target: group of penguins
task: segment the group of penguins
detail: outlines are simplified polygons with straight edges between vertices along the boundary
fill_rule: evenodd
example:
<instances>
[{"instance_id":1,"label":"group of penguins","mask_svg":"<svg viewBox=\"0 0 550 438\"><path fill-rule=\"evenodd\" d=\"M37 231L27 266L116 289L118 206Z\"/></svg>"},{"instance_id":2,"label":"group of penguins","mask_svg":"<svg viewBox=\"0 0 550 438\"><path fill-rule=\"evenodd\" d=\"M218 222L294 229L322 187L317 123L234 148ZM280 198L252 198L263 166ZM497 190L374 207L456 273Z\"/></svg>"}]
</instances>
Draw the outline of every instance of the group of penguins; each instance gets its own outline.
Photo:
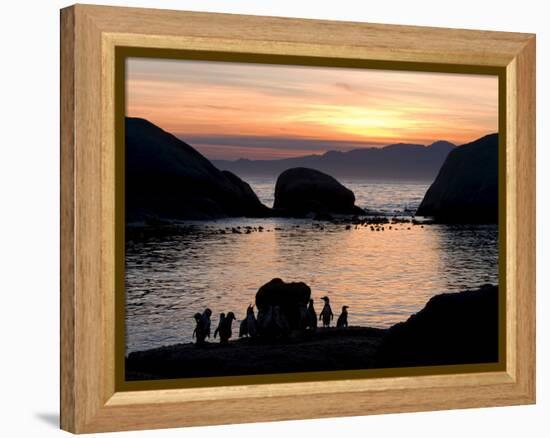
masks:
<instances>
[{"instance_id":1,"label":"group of penguins","mask_svg":"<svg viewBox=\"0 0 550 438\"><path fill-rule=\"evenodd\" d=\"M305 317L305 328L310 329L317 329L318 321L322 321L322 327L329 327L334 317L328 296L321 297L324 302L324 306L318 318L314 306L314 300L310 298ZM210 338L211 330L211 319L212 311L207 307L202 314L198 312L193 315L196 325L192 337L196 340L196 344L201 344L205 343L206 338ZM221 344L227 344L232 335L232 323L236 318L233 312L220 313L219 318L218 326L214 332L214 339L218 336ZM256 337L259 332L259 323L254 313L253 305L248 305L246 312L246 316L241 322L239 332L239 337ZM344 305L340 314L337 320L336 328L343 328L348 326L348 310L349 306Z\"/></svg>"}]
</instances>

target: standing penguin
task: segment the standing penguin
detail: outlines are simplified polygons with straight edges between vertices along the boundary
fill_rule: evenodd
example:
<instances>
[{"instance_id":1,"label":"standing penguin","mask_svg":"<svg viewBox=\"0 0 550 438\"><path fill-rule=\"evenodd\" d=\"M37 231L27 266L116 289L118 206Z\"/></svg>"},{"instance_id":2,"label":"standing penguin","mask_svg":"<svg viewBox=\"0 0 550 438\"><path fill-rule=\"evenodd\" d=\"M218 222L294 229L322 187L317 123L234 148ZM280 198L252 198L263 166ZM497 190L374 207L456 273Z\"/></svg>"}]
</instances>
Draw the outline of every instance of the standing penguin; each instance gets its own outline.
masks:
<instances>
[{"instance_id":1,"label":"standing penguin","mask_svg":"<svg viewBox=\"0 0 550 438\"><path fill-rule=\"evenodd\" d=\"M241 321L239 329L239 334L238 336L239 338L248 336L248 328L247 323L247 319L246 317Z\"/></svg>"},{"instance_id":2,"label":"standing penguin","mask_svg":"<svg viewBox=\"0 0 550 438\"><path fill-rule=\"evenodd\" d=\"M219 318L218 326L215 331L214 334L214 338L216 338L217 334L221 331L226 317L225 314L226 313L220 313Z\"/></svg>"},{"instance_id":3,"label":"standing penguin","mask_svg":"<svg viewBox=\"0 0 550 438\"><path fill-rule=\"evenodd\" d=\"M232 321L235 320L235 316L233 312L228 312L228 313L223 320L224 321L220 321L219 331L220 339L220 344L227 344L229 339L232 335Z\"/></svg>"},{"instance_id":4,"label":"standing penguin","mask_svg":"<svg viewBox=\"0 0 550 438\"><path fill-rule=\"evenodd\" d=\"M310 298L309 303L307 310L307 327L311 329L316 329L317 327L317 315L314 308L314 300Z\"/></svg>"},{"instance_id":5,"label":"standing penguin","mask_svg":"<svg viewBox=\"0 0 550 438\"><path fill-rule=\"evenodd\" d=\"M196 338L196 343L197 345L202 344L204 343L205 337L204 327L202 323L202 315L199 313L195 313L193 317L194 318L196 322L196 326L191 337Z\"/></svg>"},{"instance_id":6,"label":"standing penguin","mask_svg":"<svg viewBox=\"0 0 550 438\"><path fill-rule=\"evenodd\" d=\"M330 322L334 317L334 315L331 309L329 301L329 297L325 296L321 298L325 303L318 320L322 320L323 324L323 327L328 327L330 326Z\"/></svg>"},{"instance_id":7,"label":"standing penguin","mask_svg":"<svg viewBox=\"0 0 550 438\"><path fill-rule=\"evenodd\" d=\"M337 322L337 327L340 328L344 327L348 327L348 314L347 309L350 307L344 305L342 308L342 312L340 316L338 317Z\"/></svg>"},{"instance_id":8,"label":"standing penguin","mask_svg":"<svg viewBox=\"0 0 550 438\"><path fill-rule=\"evenodd\" d=\"M257 322L256 317L254 313L253 305L250 305L247 309L247 316L246 318L248 335L251 337L255 337L257 334Z\"/></svg>"},{"instance_id":9,"label":"standing penguin","mask_svg":"<svg viewBox=\"0 0 550 438\"><path fill-rule=\"evenodd\" d=\"M203 327L204 333L205 338L210 338L211 330L211 322L210 318L212 314L212 311L208 308L206 308L203 313L201 317L201 322Z\"/></svg>"},{"instance_id":10,"label":"standing penguin","mask_svg":"<svg viewBox=\"0 0 550 438\"><path fill-rule=\"evenodd\" d=\"M239 333L239 337L247 336L251 337L255 337L257 333L257 322L256 318L254 314L253 305L249 305L246 312L246 317L241 321Z\"/></svg>"}]
</instances>

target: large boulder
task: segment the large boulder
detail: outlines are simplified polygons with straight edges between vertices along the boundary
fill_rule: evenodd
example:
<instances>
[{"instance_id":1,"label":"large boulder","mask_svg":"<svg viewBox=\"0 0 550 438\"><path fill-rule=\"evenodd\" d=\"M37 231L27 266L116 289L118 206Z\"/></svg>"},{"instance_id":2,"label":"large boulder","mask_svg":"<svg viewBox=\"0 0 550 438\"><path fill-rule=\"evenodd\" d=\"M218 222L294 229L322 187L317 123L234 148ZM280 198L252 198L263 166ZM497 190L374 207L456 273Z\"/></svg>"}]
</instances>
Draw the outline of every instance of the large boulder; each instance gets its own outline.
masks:
<instances>
[{"instance_id":1,"label":"large boulder","mask_svg":"<svg viewBox=\"0 0 550 438\"><path fill-rule=\"evenodd\" d=\"M210 219L222 217L248 216L255 217L269 215L269 209L261 203L248 184L232 173L218 170L202 155L191 146L146 120L138 118L125 118L125 163L126 217L128 222L152 219Z\"/></svg>"},{"instance_id":2,"label":"large boulder","mask_svg":"<svg viewBox=\"0 0 550 438\"><path fill-rule=\"evenodd\" d=\"M302 282L293 282L287 283L276 277L259 288L255 298L255 303L258 310L258 329L260 336L271 338L285 337L293 330L305 329L306 317L306 309L311 296L311 290L309 286Z\"/></svg>"},{"instance_id":3,"label":"large boulder","mask_svg":"<svg viewBox=\"0 0 550 438\"><path fill-rule=\"evenodd\" d=\"M490 134L471 143L455 148L450 152L433 184L431 185L418 209L416 214L420 216L431 216L439 222L456 223L497 223L498 219L498 134Z\"/></svg>"},{"instance_id":4,"label":"large boulder","mask_svg":"<svg viewBox=\"0 0 550 438\"><path fill-rule=\"evenodd\" d=\"M404 322L399 323L391 327L377 353L377 366L382 367L397 367L491 363L498 361L499 343L499 299L497 286L486 285L477 290L442 294L431 298L424 308Z\"/></svg>"},{"instance_id":5,"label":"large boulder","mask_svg":"<svg viewBox=\"0 0 550 438\"><path fill-rule=\"evenodd\" d=\"M286 170L278 176L275 189L274 209L290 216L303 216L309 213L322 214L364 214L364 211L355 205L355 197L353 192L344 186L331 176L317 170L306 168L293 168Z\"/></svg>"}]
</instances>

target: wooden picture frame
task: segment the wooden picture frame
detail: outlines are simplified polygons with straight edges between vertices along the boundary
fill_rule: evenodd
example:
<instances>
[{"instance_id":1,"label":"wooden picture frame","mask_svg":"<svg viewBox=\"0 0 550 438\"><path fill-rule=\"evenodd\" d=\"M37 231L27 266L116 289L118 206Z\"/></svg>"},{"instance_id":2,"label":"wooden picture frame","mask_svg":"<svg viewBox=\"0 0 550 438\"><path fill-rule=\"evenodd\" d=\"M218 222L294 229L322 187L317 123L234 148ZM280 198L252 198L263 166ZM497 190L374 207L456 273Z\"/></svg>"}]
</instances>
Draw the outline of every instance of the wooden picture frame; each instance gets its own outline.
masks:
<instances>
[{"instance_id":1,"label":"wooden picture frame","mask_svg":"<svg viewBox=\"0 0 550 438\"><path fill-rule=\"evenodd\" d=\"M356 23L82 5L77 5L61 10L61 429L77 433L261 421L524 404L535 403L535 35L527 34ZM126 391L117 386L117 326L115 290L124 286L115 270L121 255L117 245L116 204L121 188L116 179L117 128L115 113L117 86L116 52L121 48L144 48L203 55L226 53L243 58L279 57L280 64L297 57L332 66L353 61L391 69L446 71L474 71L480 67L492 69L501 79L499 94L503 100L505 186L500 198L505 201L505 220L500 229L504 231L505 263L504 363L502 369L464 373L454 370L439 374L413 373L397 376L345 377L333 379L328 385L314 378L307 381L287 381Z\"/></svg>"}]
</instances>

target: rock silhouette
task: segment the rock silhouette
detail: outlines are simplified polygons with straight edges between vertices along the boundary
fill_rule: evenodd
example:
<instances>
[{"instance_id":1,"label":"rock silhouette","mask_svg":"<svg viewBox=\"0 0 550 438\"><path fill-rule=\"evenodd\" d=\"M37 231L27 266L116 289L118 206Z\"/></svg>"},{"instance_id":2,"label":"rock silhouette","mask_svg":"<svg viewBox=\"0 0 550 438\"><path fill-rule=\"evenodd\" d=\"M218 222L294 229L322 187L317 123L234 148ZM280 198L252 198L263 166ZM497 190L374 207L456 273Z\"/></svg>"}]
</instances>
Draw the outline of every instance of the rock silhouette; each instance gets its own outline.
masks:
<instances>
[{"instance_id":1,"label":"rock silhouette","mask_svg":"<svg viewBox=\"0 0 550 438\"><path fill-rule=\"evenodd\" d=\"M477 290L443 294L432 297L423 309L405 321L391 327L378 351L377 367L395 367L483 363L498 362L498 286L486 285Z\"/></svg>"},{"instance_id":2,"label":"rock silhouette","mask_svg":"<svg viewBox=\"0 0 550 438\"><path fill-rule=\"evenodd\" d=\"M126 202L126 222L165 219L208 219L239 216L260 217L267 215L270 209L263 205L247 183L228 171L220 171L195 149L147 120L138 118L125 118Z\"/></svg>"},{"instance_id":3,"label":"rock silhouette","mask_svg":"<svg viewBox=\"0 0 550 438\"><path fill-rule=\"evenodd\" d=\"M258 311L257 321L259 335L265 338L278 338L287 336L293 330L299 330L305 328L307 324L306 317L307 305L310 299L311 294L311 290L309 286L302 282L296 282L286 283L278 277L270 281L259 288L255 300Z\"/></svg>"},{"instance_id":4,"label":"rock silhouette","mask_svg":"<svg viewBox=\"0 0 550 438\"><path fill-rule=\"evenodd\" d=\"M355 205L355 197L353 192L337 181L334 177L316 170L307 168L292 168L284 171L277 179L275 189L274 210L281 212L285 215L301 217L310 214L324 215L333 213L342 214L365 214L363 210Z\"/></svg>"},{"instance_id":5,"label":"rock silhouette","mask_svg":"<svg viewBox=\"0 0 550 438\"><path fill-rule=\"evenodd\" d=\"M344 329L330 328L316 331L310 330L296 333L288 342L271 342L267 344L247 338L232 340L225 344L207 342L199 348L191 344L179 344L160 347L149 350L130 353L125 361L126 379L130 381L198 377L206 377L284 373L345 370L356 369L368 369L373 367L375 351L386 331L382 329L351 327Z\"/></svg>"},{"instance_id":6,"label":"rock silhouette","mask_svg":"<svg viewBox=\"0 0 550 438\"><path fill-rule=\"evenodd\" d=\"M457 223L496 223L498 219L498 134L491 134L469 143L458 147L450 152L435 180L428 190L416 213L420 216L433 216L438 222Z\"/></svg>"}]
</instances>

